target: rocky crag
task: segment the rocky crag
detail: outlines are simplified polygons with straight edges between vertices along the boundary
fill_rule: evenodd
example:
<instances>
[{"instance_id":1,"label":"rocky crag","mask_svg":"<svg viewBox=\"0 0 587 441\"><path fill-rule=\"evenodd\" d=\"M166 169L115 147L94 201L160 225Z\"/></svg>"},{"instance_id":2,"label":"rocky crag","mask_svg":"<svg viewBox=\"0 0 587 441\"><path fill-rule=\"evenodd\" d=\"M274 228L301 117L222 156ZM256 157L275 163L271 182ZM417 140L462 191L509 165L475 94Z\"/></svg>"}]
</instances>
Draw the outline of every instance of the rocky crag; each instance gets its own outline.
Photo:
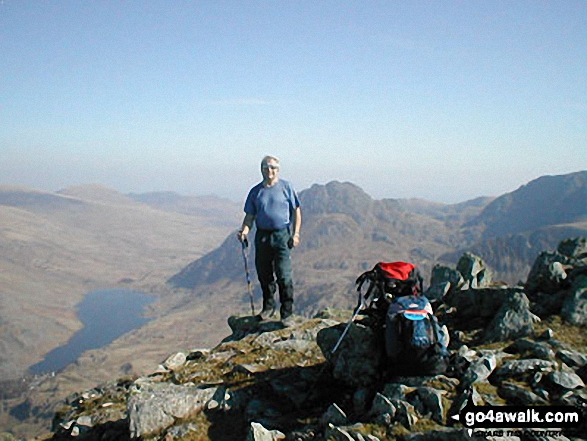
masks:
<instances>
[{"instance_id":1,"label":"rocky crag","mask_svg":"<svg viewBox=\"0 0 587 441\"><path fill-rule=\"evenodd\" d=\"M587 428L587 246L585 238L563 240L556 251L541 252L523 285L511 286L493 281L491 271L479 256L463 253L455 268L437 265L433 268L427 296L432 300L439 320L450 328L450 367L444 376L383 378L383 356L379 337L368 324L368 317L358 317L333 355L332 351L353 311L324 310L312 319L297 317L294 325L284 329L279 322L257 322L253 317L232 317L228 320L233 333L213 349L192 349L170 355L152 375L118 380L69 397L55 416L51 439L117 440L132 439L233 441L237 440L414 440L471 439L464 426L452 418L469 403L476 405L569 405L584 416L581 425L557 434L556 439L584 439ZM553 439L550 433L509 427L510 439Z\"/></svg>"}]
</instances>

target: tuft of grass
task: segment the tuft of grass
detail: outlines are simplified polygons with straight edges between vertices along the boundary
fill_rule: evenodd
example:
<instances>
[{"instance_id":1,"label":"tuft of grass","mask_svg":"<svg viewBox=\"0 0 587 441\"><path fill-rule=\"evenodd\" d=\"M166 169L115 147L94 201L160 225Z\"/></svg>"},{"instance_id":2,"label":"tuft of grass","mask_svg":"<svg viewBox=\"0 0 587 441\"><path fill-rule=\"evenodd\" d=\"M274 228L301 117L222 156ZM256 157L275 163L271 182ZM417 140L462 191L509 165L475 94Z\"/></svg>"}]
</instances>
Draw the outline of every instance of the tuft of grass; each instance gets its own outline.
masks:
<instances>
[{"instance_id":1,"label":"tuft of grass","mask_svg":"<svg viewBox=\"0 0 587 441\"><path fill-rule=\"evenodd\" d=\"M412 428L412 432L415 433L421 432L424 433L434 430L439 430L445 427L440 425L434 421L428 418L419 418Z\"/></svg>"},{"instance_id":2,"label":"tuft of grass","mask_svg":"<svg viewBox=\"0 0 587 441\"><path fill-rule=\"evenodd\" d=\"M565 322L560 315L554 315L536 324L536 332L539 334L550 328L554 333L554 338L569 346L570 348L582 352L587 352L587 327L583 326L575 325Z\"/></svg>"},{"instance_id":3,"label":"tuft of grass","mask_svg":"<svg viewBox=\"0 0 587 441\"><path fill-rule=\"evenodd\" d=\"M362 435L371 435L376 437L381 440L395 441L395 438L390 438L386 428L380 425L368 423L362 425L362 428L358 432Z\"/></svg>"},{"instance_id":4,"label":"tuft of grass","mask_svg":"<svg viewBox=\"0 0 587 441\"><path fill-rule=\"evenodd\" d=\"M505 405L508 403L498 395L497 391L497 387L488 382L489 381L474 382L474 386L483 399L484 402L487 403L489 398L491 398L491 405Z\"/></svg>"}]
</instances>

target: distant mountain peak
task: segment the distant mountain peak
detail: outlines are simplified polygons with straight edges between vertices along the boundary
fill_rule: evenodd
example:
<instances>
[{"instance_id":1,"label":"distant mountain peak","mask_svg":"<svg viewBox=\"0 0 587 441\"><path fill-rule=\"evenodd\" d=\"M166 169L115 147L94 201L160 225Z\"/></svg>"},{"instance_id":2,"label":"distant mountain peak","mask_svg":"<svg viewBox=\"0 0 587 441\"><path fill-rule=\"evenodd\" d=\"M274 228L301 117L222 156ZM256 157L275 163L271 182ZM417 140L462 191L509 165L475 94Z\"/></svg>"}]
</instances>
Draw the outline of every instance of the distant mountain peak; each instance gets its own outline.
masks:
<instances>
[{"instance_id":1,"label":"distant mountain peak","mask_svg":"<svg viewBox=\"0 0 587 441\"><path fill-rule=\"evenodd\" d=\"M63 195L96 202L119 203L125 203L134 202L130 198L115 190L98 184L89 184L85 185L73 186L58 191L56 194Z\"/></svg>"},{"instance_id":2,"label":"distant mountain peak","mask_svg":"<svg viewBox=\"0 0 587 441\"><path fill-rule=\"evenodd\" d=\"M329 214L345 214L350 216L360 223L364 218L372 209L374 201L366 192L356 185L348 182L331 181L325 185L316 184L300 193L300 198L303 208L304 214L316 215Z\"/></svg>"},{"instance_id":3,"label":"distant mountain peak","mask_svg":"<svg viewBox=\"0 0 587 441\"><path fill-rule=\"evenodd\" d=\"M478 217L471 225L484 225L486 237L497 236L524 232L538 229L546 226L567 224L587 221L587 170L569 174L542 176L523 185L513 192L502 195L488 204Z\"/></svg>"}]
</instances>

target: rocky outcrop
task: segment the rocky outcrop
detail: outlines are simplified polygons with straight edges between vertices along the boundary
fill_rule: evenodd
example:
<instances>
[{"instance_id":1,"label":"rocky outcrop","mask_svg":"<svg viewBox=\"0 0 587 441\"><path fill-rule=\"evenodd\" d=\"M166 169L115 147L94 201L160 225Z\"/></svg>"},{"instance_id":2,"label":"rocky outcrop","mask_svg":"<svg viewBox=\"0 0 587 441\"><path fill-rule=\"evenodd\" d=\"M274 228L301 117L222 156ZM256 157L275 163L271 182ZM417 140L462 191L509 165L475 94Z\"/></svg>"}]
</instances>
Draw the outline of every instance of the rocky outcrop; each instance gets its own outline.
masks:
<instances>
[{"instance_id":1,"label":"rocky outcrop","mask_svg":"<svg viewBox=\"0 0 587 441\"><path fill-rule=\"evenodd\" d=\"M549 251L542 252L536 260L531 270L526 283L526 291L535 304L537 313L541 315L559 314L570 323L581 325L587 325L587 242L585 237L563 240L555 252Z\"/></svg>"},{"instance_id":2,"label":"rocky outcrop","mask_svg":"<svg viewBox=\"0 0 587 441\"><path fill-rule=\"evenodd\" d=\"M233 333L215 348L187 351L171 355L149 376L118 381L72 396L55 417L53 439L155 439L172 440L191 439L267 441L286 440L388 440L471 439L467 430L453 418L469 405L552 405L575 406L580 412L587 402L587 354L585 347L563 342L566 330L575 335L586 330L576 320L561 324L558 331L540 329L544 325L533 312L536 305L524 287L508 287L491 283L481 260L473 256L464 256L469 263L454 269L437 267L433 272L433 286L443 284L445 293L435 300L439 320L450 326L451 338L449 367L445 374L425 377L386 377L382 336L369 325L369 316L360 316L349 325L350 311L328 310L312 318L296 317L293 326L285 328L277 321L259 322L251 317L231 317L228 322ZM582 300L583 275L577 258L565 271L572 283L565 285L566 299L561 305L561 313L570 298ZM582 426L566 430L567 439L581 439L587 428ZM582 318L580 307L572 306L573 313ZM581 249L565 243L565 249Z\"/></svg>"}]
</instances>

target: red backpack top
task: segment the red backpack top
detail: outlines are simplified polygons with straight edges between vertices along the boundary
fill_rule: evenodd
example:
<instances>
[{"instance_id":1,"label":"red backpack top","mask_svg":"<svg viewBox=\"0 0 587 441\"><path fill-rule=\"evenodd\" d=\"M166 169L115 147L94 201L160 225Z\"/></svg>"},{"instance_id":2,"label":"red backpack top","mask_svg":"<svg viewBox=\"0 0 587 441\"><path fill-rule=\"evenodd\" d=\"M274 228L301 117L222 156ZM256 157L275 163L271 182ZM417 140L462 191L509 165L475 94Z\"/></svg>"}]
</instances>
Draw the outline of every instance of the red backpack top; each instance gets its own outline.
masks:
<instances>
[{"instance_id":1,"label":"red backpack top","mask_svg":"<svg viewBox=\"0 0 587 441\"><path fill-rule=\"evenodd\" d=\"M360 301L365 303L369 301L369 307L382 308L386 309L392 298L410 295L420 295L423 290L423 280L416 265L406 262L398 261L396 262L380 262L375 265L373 269L362 274L356 280L357 289L360 293L364 283L368 281L369 285L366 293Z\"/></svg>"}]
</instances>

